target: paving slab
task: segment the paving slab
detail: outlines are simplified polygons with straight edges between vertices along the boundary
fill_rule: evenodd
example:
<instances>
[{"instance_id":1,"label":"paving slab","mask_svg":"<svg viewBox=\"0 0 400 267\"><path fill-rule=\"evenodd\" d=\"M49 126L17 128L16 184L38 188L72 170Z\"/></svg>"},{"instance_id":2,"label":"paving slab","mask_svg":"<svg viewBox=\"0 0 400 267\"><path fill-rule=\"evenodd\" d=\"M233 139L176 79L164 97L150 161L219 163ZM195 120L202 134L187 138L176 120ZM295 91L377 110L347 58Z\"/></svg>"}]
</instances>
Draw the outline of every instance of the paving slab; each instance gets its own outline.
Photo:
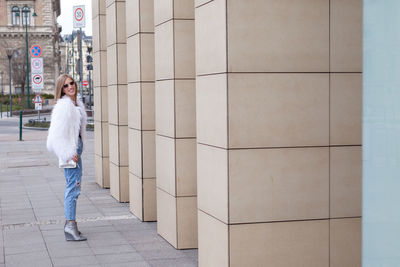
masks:
<instances>
[{"instance_id":1,"label":"paving slab","mask_svg":"<svg viewBox=\"0 0 400 267\"><path fill-rule=\"evenodd\" d=\"M81 194L78 199L77 218L79 228L89 240L82 242L66 242L63 231L64 222L63 209L63 199L65 183L62 170L58 169L58 162L54 155L48 152L45 147L47 132L30 130L23 133L23 141L17 141L19 136L12 136L19 131L10 130L2 131L5 127L0 119L0 132L11 134L0 134L0 267L59 266L110 266L114 267L185 266L197 266L197 250L177 250L157 234L157 222L142 222L129 211L129 203L118 203L110 194L109 189L103 189L95 183L94 162L94 132L87 132L87 141L83 155L84 169ZM14 120L17 128L17 120Z\"/></svg>"}]
</instances>

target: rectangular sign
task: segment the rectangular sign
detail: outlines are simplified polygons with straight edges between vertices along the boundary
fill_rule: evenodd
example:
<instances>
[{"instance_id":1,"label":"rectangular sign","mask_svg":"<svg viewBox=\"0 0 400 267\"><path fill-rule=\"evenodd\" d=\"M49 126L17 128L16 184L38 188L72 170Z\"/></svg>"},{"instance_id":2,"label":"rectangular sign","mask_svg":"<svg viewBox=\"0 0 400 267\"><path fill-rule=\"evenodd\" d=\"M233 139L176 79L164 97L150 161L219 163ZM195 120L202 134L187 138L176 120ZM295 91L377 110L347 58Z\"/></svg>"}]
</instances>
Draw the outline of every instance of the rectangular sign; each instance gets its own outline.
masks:
<instances>
[{"instance_id":1,"label":"rectangular sign","mask_svg":"<svg viewBox=\"0 0 400 267\"><path fill-rule=\"evenodd\" d=\"M80 5L78 6L73 6L73 28L84 28L85 26L85 7L84 5Z\"/></svg>"},{"instance_id":2,"label":"rectangular sign","mask_svg":"<svg viewBox=\"0 0 400 267\"><path fill-rule=\"evenodd\" d=\"M42 103L35 103L35 110L42 110Z\"/></svg>"},{"instance_id":3,"label":"rectangular sign","mask_svg":"<svg viewBox=\"0 0 400 267\"><path fill-rule=\"evenodd\" d=\"M40 57L36 58L32 57L31 60L31 73L34 74L43 74L43 58Z\"/></svg>"},{"instance_id":4,"label":"rectangular sign","mask_svg":"<svg viewBox=\"0 0 400 267\"><path fill-rule=\"evenodd\" d=\"M36 74L32 73L31 78L31 86L33 91L36 92L41 92L41 91L44 87L44 80L43 75L42 73L38 73Z\"/></svg>"}]
</instances>

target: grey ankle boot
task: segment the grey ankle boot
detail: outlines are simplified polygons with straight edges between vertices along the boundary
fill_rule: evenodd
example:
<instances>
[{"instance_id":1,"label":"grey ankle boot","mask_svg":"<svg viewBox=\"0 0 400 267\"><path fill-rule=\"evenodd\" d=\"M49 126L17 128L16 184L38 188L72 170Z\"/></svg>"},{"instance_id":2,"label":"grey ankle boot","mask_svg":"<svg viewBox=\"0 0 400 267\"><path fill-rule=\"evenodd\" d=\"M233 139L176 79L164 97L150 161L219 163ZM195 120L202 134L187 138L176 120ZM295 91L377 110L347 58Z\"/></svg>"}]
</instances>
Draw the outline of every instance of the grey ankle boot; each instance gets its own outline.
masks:
<instances>
[{"instance_id":1,"label":"grey ankle boot","mask_svg":"<svg viewBox=\"0 0 400 267\"><path fill-rule=\"evenodd\" d=\"M66 221L66 223L64 229L65 237L67 241L83 241L87 240L87 238L81 235L77 228L77 223L74 221Z\"/></svg>"},{"instance_id":2,"label":"grey ankle boot","mask_svg":"<svg viewBox=\"0 0 400 267\"><path fill-rule=\"evenodd\" d=\"M81 234L81 233L78 228L78 226L77 229L80 236ZM64 227L65 229L65 227L67 223L67 222L66 220ZM76 225L77 226L77 222Z\"/></svg>"}]
</instances>

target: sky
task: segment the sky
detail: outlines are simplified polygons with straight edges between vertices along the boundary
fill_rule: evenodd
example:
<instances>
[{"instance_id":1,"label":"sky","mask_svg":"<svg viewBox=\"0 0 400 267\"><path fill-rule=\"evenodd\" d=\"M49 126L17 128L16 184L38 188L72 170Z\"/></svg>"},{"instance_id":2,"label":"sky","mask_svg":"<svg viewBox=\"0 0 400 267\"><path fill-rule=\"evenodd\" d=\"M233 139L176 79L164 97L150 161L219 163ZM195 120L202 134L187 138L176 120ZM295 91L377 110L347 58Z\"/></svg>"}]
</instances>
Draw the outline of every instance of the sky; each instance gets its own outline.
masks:
<instances>
[{"instance_id":1,"label":"sky","mask_svg":"<svg viewBox=\"0 0 400 267\"><path fill-rule=\"evenodd\" d=\"M91 36L92 34L92 13L91 0L61 0L61 13L57 20L58 24L62 25L62 30L61 35L67 34L71 34L73 29L73 6L78 5L85 5L86 21L86 27L82 30L85 31L86 35Z\"/></svg>"}]
</instances>

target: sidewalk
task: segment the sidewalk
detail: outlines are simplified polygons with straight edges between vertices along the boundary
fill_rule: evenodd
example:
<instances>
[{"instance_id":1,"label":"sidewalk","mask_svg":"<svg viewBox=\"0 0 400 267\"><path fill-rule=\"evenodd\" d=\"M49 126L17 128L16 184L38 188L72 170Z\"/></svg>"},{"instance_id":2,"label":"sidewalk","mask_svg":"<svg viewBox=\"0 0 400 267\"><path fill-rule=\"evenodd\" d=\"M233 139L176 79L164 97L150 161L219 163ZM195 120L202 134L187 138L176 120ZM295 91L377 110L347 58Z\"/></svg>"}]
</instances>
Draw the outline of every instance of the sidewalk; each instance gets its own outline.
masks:
<instances>
[{"instance_id":1,"label":"sidewalk","mask_svg":"<svg viewBox=\"0 0 400 267\"><path fill-rule=\"evenodd\" d=\"M100 188L95 182L94 171L94 147L93 132L87 132L87 141L83 156L84 174L82 182L82 192L79 198L77 216L80 230L89 239L84 242L66 242L63 233L64 220L63 211L63 198L64 182L63 173L58 167L56 158L45 149L46 131L24 131L23 142L18 141L13 131L8 131L11 133L0 135L0 222L2 230L0 234L0 267L26 266L138 266L197 266L197 250L176 250L157 234L155 222L149 223L141 222L129 212L129 203L119 203L111 197L108 190ZM0 132L7 132L7 126L0 124Z\"/></svg>"}]
</instances>

